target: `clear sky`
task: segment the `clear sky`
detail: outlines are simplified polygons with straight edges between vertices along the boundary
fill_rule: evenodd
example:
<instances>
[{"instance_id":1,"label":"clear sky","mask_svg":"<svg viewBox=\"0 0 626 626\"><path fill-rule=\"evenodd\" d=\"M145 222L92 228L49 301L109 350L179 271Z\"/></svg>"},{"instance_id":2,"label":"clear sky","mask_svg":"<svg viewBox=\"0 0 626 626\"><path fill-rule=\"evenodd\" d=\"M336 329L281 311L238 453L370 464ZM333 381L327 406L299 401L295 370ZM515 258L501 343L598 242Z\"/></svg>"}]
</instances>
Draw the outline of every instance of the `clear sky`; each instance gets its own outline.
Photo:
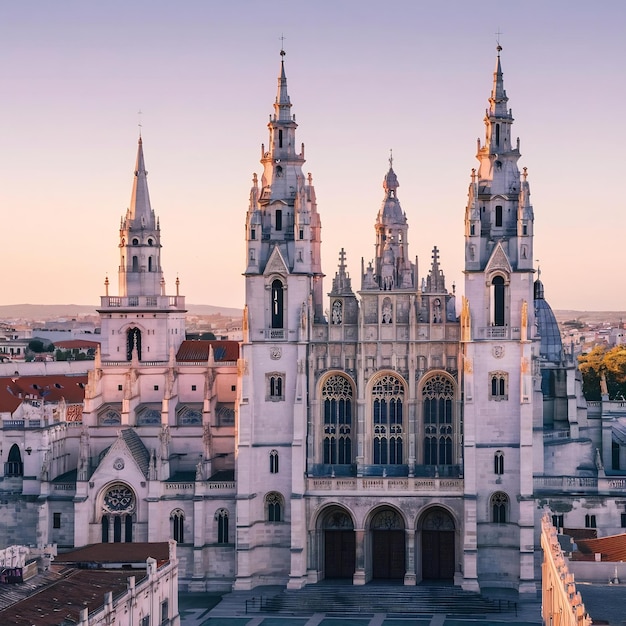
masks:
<instances>
[{"instance_id":1,"label":"clear sky","mask_svg":"<svg viewBox=\"0 0 626 626\"><path fill-rule=\"evenodd\" d=\"M354 290L359 289L361 257L373 258L374 222L383 197L382 183L392 148L400 201L409 221L409 254L420 258L420 276L428 270L432 245L438 245L449 290L454 281L462 294L464 212L477 138L484 138L483 118L492 82L497 30L500 34L505 85L515 120L513 134L521 140L520 168L527 165L535 215L535 256L540 262L546 295L553 308L626 310L624 259L626 215L624 176L626 136L626 2L565 0L483 3L462 1L368 0L247 0L109 0L102 2L79 0L0 0L0 205L2 213L2 267L0 271L0 303L57 303L98 304L107 273L117 294L118 228L130 197L140 117L152 206L160 218L167 293L174 293L177 274L188 303L243 306L244 223L253 172L260 172L260 144L269 140L266 125L276 93L281 38L284 34L288 88L298 124L297 140L306 144L305 172L312 172L322 221L322 253L328 293L341 246L346 249Z\"/></svg>"}]
</instances>

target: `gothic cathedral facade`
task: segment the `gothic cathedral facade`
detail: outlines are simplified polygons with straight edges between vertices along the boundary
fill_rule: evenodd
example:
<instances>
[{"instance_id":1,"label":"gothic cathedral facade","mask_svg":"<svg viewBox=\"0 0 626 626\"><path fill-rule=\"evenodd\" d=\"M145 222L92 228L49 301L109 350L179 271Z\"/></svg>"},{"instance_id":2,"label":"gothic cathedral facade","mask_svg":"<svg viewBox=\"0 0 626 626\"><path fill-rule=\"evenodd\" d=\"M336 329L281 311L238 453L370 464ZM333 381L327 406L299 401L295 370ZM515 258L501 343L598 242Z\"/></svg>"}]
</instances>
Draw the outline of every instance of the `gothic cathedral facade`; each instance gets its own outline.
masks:
<instances>
[{"instance_id":1,"label":"gothic cathedral facade","mask_svg":"<svg viewBox=\"0 0 626 626\"><path fill-rule=\"evenodd\" d=\"M478 169L472 171L465 217L465 289L460 302L447 285L436 245L424 272L409 251L409 220L399 201L399 178L390 159L374 229L375 257L361 264L360 290L354 292L343 249L328 294L324 292L321 253L321 223L312 176L304 171L304 145L298 145L282 55L268 144L261 147L262 176L254 175L246 218L245 303L242 341L192 341L185 338L185 300L176 281L175 295L167 295L161 260L161 229L150 203L141 137L139 141L130 206L119 227L119 295L110 295L108 278L100 308L102 343L84 391L84 404L70 411L64 402L52 416L32 420L3 414L2 443L5 460L0 490L7 505L0 514L10 543L56 542L62 550L98 542L177 541L181 585L187 590L250 589L263 584L286 584L293 589L325 579L345 579L358 586L381 579L412 586L422 581L450 581L471 591L499 585L534 595L540 570L539 522L546 506L571 527L602 526L604 535L622 531L626 478L617 479L626 450L626 416L585 404L573 360L564 353L555 319L533 267L534 217L526 168L519 172L520 142L515 140L498 50L485 124L486 135L477 148ZM18 507L24 524L9 523Z\"/></svg>"}]
</instances>

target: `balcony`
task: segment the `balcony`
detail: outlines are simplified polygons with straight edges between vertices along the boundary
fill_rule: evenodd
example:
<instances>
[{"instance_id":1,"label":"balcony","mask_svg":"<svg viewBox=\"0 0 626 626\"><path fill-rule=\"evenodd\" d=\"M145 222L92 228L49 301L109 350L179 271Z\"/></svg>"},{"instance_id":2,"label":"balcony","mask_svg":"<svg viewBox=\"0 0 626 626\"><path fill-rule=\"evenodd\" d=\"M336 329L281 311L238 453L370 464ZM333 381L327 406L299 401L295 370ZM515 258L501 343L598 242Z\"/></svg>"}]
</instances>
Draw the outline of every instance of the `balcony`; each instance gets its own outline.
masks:
<instances>
[{"instance_id":1,"label":"balcony","mask_svg":"<svg viewBox=\"0 0 626 626\"><path fill-rule=\"evenodd\" d=\"M385 476L377 477L350 477L333 476L329 477L308 477L307 482L307 495L314 495L323 496L340 493L342 497L349 495L370 495L391 494L395 495L410 494L441 496L462 496L464 488L464 482L462 478L454 478L400 477Z\"/></svg>"},{"instance_id":2,"label":"balcony","mask_svg":"<svg viewBox=\"0 0 626 626\"><path fill-rule=\"evenodd\" d=\"M101 309L139 309L143 310L147 309L162 310L174 309L183 311L185 308L185 296L127 296L125 297L101 296Z\"/></svg>"},{"instance_id":3,"label":"balcony","mask_svg":"<svg viewBox=\"0 0 626 626\"><path fill-rule=\"evenodd\" d=\"M476 329L478 330L477 339L510 339L517 340L521 339L521 331L519 327L497 326L489 326Z\"/></svg>"}]
</instances>

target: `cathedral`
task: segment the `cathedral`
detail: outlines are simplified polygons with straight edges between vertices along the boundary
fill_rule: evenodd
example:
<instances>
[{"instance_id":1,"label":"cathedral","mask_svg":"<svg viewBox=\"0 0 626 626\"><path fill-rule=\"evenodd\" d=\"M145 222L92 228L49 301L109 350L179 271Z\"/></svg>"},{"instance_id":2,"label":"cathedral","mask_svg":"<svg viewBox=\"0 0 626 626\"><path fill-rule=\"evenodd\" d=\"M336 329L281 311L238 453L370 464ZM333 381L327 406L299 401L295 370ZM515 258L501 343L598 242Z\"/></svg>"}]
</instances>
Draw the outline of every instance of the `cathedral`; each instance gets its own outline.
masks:
<instances>
[{"instance_id":1,"label":"cathedral","mask_svg":"<svg viewBox=\"0 0 626 626\"><path fill-rule=\"evenodd\" d=\"M243 342L186 340L185 302L176 279L175 295L168 295L161 262L161 228L150 202L142 139L138 146L130 205L119 227L118 295L110 295L108 278L100 304L101 346L84 387L84 400L63 401L55 413L41 419L2 410L1 522L6 543L56 543L60 551L95 543L177 540L181 587L190 591L248 589L265 584L282 584L294 589L326 579L346 579L356 586L383 579L410 586L425 581L447 581L471 591L501 586L534 596L541 570L540 519L547 509L558 527L596 529L601 536L620 533L626 521L626 410L604 396L601 403L585 403L574 358L563 348L556 322L533 266L534 217L527 168L519 169L520 140L514 137L498 46L483 140L479 140L465 208L465 286L460 301L447 285L436 245L425 272L409 251L409 219L399 200L400 177L390 159L374 230L375 258L361 262L360 288L354 291L342 249L335 275L325 293L321 254L321 219L311 174L304 174L304 144L298 144L282 51L268 142L261 147L261 175L254 174L245 221Z\"/></svg>"}]
</instances>

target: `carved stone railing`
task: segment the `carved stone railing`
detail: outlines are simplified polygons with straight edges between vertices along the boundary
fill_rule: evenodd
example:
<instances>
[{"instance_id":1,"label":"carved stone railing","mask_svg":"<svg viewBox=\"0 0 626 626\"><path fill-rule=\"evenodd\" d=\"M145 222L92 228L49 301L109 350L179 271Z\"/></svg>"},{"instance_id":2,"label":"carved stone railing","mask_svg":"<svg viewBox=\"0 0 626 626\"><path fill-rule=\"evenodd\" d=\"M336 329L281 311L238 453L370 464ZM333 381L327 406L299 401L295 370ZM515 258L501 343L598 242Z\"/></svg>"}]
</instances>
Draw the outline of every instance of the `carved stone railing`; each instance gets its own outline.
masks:
<instances>
[{"instance_id":1,"label":"carved stone railing","mask_svg":"<svg viewBox=\"0 0 626 626\"><path fill-rule=\"evenodd\" d=\"M162 296L127 296L123 297L115 296L101 296L101 308L106 309L115 308L128 309L126 308L137 309L157 309L161 310L168 309L176 309L183 310L185 307L185 296L170 296L164 295Z\"/></svg>"},{"instance_id":2,"label":"carved stone railing","mask_svg":"<svg viewBox=\"0 0 626 626\"><path fill-rule=\"evenodd\" d=\"M534 477L533 481L534 491L539 492L576 493L596 493L598 490L598 479L594 477L549 476Z\"/></svg>"},{"instance_id":3,"label":"carved stone railing","mask_svg":"<svg viewBox=\"0 0 626 626\"><path fill-rule=\"evenodd\" d=\"M459 495L463 493L463 478L395 477L311 477L306 480L308 493L314 492L320 495L331 492L380 493L393 493L398 496L404 493L430 493Z\"/></svg>"}]
</instances>

